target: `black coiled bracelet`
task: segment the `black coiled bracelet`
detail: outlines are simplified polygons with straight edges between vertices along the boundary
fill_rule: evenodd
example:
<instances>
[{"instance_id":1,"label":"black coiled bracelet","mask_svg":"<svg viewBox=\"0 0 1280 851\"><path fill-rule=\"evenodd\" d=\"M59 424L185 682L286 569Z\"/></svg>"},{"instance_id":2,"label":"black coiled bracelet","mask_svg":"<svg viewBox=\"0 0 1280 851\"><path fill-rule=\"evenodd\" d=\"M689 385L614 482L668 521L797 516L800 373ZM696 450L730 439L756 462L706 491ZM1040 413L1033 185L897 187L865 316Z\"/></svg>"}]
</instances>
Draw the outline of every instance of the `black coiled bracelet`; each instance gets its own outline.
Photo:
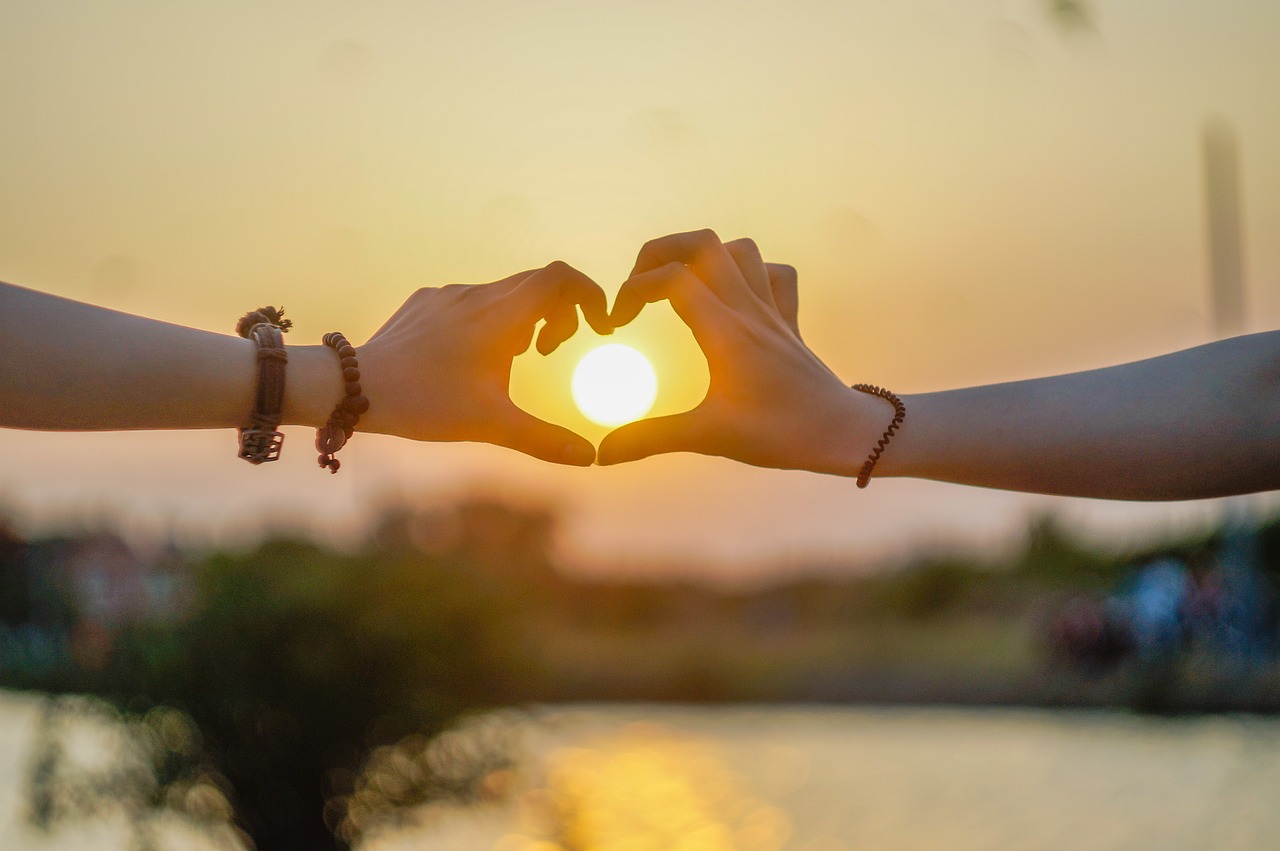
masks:
<instances>
[{"instance_id":1,"label":"black coiled bracelet","mask_svg":"<svg viewBox=\"0 0 1280 851\"><path fill-rule=\"evenodd\" d=\"M897 395L879 386L867 384L854 384L852 389L882 398L889 402L893 405L895 414L891 423L870 453L861 470L857 479L857 487L866 488L869 483L873 469L883 453L890 440L902 424L906 414L906 406Z\"/></svg>"}]
</instances>

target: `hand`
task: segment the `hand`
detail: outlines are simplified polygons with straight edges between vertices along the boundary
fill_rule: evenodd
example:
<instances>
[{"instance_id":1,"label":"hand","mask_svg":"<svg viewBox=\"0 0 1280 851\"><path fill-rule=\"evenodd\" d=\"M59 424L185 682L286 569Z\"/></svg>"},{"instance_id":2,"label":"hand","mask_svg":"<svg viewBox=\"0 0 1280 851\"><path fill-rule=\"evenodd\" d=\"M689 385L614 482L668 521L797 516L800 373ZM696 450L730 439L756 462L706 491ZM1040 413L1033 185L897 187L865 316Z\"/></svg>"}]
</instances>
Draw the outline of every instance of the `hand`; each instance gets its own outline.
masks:
<instances>
[{"instance_id":1,"label":"hand","mask_svg":"<svg viewBox=\"0 0 1280 851\"><path fill-rule=\"evenodd\" d=\"M644 245L629 278L619 290L610 319L615 328L631 322L647 304L666 299L691 330L709 362L710 384L705 400L689 412L631 423L605 436L598 453L599 464L615 464L665 452L687 451L722 456L755 465L855 475L893 413L883 402L850 390L802 341L798 325L797 273L791 266L765 263L755 243L745 238L724 244L710 229L661 237Z\"/></svg>"},{"instance_id":2,"label":"hand","mask_svg":"<svg viewBox=\"0 0 1280 851\"><path fill-rule=\"evenodd\" d=\"M494 283L419 289L359 351L365 394L371 401L358 429L434 441L482 441L509 447L548 461L584 466L592 464L596 451L590 442L571 431L536 418L516 406L508 396L512 359L528 349L538 320L547 320L537 339L537 351L546 356L575 333L578 326L577 306L596 333L611 334L605 294L595 282L559 260L541 269L523 272Z\"/></svg>"}]
</instances>

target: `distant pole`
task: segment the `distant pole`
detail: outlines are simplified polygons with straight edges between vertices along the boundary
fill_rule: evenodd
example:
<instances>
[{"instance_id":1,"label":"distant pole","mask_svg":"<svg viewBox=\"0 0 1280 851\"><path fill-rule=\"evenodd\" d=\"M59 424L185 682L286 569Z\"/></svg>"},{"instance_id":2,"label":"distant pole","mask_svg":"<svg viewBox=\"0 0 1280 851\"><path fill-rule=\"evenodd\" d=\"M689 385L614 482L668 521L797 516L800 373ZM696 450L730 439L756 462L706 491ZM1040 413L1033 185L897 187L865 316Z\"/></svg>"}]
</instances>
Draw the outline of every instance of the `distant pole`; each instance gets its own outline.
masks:
<instances>
[{"instance_id":1,"label":"distant pole","mask_svg":"<svg viewBox=\"0 0 1280 851\"><path fill-rule=\"evenodd\" d=\"M1242 246L1242 231L1237 141L1234 130L1223 118L1207 119L1202 128L1202 146L1205 180L1209 264L1214 330L1216 337L1230 337L1244 332L1245 316Z\"/></svg>"},{"instance_id":2,"label":"distant pole","mask_svg":"<svg viewBox=\"0 0 1280 851\"><path fill-rule=\"evenodd\" d=\"M1201 136L1205 181L1209 266L1214 332L1217 339L1243 334L1245 327L1241 202L1237 142L1234 128L1223 117L1210 117L1204 123ZM1248 536L1256 526L1255 518L1260 512L1258 500L1252 494L1224 499L1224 527L1235 536Z\"/></svg>"}]
</instances>

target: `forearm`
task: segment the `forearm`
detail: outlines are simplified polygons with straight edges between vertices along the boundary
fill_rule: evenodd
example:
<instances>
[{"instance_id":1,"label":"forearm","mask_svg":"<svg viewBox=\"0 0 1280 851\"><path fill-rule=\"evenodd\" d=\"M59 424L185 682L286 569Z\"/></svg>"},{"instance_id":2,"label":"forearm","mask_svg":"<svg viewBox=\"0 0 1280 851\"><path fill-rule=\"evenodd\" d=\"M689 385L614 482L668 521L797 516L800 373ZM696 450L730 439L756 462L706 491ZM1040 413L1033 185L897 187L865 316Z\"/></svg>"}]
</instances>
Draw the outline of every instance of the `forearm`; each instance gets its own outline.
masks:
<instances>
[{"instance_id":1,"label":"forearm","mask_svg":"<svg viewBox=\"0 0 1280 851\"><path fill-rule=\"evenodd\" d=\"M0 383L0 426L52 430L95 430L228 428L244 425L252 409L257 375L253 341L139 317L0 283L0 339L4 339ZM322 346L289 347L284 422L319 426L342 393L336 358Z\"/></svg>"},{"instance_id":2,"label":"forearm","mask_svg":"<svg viewBox=\"0 0 1280 851\"><path fill-rule=\"evenodd\" d=\"M1242 337L1130 364L1062 376L905 397L908 418L876 469L877 476L909 476L1002 489L1103 498L1167 500L1199 498L1280 488L1280 332Z\"/></svg>"}]
</instances>

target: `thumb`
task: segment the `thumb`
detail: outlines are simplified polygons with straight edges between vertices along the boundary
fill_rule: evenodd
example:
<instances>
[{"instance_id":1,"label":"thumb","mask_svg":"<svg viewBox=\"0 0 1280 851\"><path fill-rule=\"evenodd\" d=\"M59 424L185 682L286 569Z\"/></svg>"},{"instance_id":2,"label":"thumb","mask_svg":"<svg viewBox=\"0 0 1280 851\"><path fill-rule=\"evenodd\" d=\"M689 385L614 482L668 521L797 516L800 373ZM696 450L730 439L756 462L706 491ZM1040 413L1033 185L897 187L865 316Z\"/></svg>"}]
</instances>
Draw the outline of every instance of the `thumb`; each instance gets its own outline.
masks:
<instances>
[{"instance_id":1,"label":"thumb","mask_svg":"<svg viewBox=\"0 0 1280 851\"><path fill-rule=\"evenodd\" d=\"M583 437L563 427L549 423L535 417L512 404L498 419L491 442L514 449L548 462L590 467L596 456L595 447Z\"/></svg>"},{"instance_id":2,"label":"thumb","mask_svg":"<svg viewBox=\"0 0 1280 851\"><path fill-rule=\"evenodd\" d=\"M683 451L696 452L700 450L705 432L702 418L697 409L684 413L642 420L622 426L606 435L601 442L596 461L601 465L612 465L641 459L652 455Z\"/></svg>"}]
</instances>

